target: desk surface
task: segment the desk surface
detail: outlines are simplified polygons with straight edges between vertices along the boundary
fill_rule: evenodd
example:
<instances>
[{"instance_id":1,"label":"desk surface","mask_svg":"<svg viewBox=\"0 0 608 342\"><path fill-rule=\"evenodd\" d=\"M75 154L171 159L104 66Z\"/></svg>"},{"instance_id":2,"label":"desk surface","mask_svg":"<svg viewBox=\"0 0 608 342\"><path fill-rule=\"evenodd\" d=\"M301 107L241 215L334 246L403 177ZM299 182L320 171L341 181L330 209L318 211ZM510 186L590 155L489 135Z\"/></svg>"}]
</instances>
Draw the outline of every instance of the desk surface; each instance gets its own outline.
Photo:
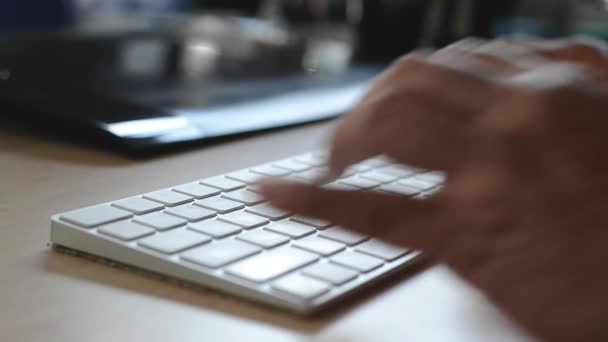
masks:
<instances>
[{"instance_id":1,"label":"desk surface","mask_svg":"<svg viewBox=\"0 0 608 342\"><path fill-rule=\"evenodd\" d=\"M528 339L481 295L443 266L435 266L423 271L409 272L319 317L305 319L240 301L211 291L185 288L153 278L116 269L82 258L61 254L48 249L49 218L51 214L165 187L292 155L319 147L329 133L332 124L316 124L242 139L145 161L130 161L117 156L0 131L0 309L0 340L7 341L256 341L484 341L519 341Z\"/></svg>"}]
</instances>

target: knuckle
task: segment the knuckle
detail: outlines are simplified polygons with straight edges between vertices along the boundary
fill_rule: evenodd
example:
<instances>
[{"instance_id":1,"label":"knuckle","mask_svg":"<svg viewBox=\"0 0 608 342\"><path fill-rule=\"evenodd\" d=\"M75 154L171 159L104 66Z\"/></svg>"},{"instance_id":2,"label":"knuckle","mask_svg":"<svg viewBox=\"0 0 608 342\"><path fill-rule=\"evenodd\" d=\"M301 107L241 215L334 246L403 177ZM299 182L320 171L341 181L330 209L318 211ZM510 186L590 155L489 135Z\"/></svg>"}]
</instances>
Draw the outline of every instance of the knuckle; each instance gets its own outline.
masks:
<instances>
[{"instance_id":1,"label":"knuckle","mask_svg":"<svg viewBox=\"0 0 608 342\"><path fill-rule=\"evenodd\" d=\"M439 70L435 70L436 67L431 67L428 69L419 71L417 74L407 78L398 87L400 93L407 97L408 96L415 98L419 95L425 94L432 94L436 92L440 92L442 89L442 84L441 80L443 76Z\"/></svg>"},{"instance_id":2,"label":"knuckle","mask_svg":"<svg viewBox=\"0 0 608 342\"><path fill-rule=\"evenodd\" d=\"M385 125L385 121L390 119L396 111L392 110L396 99L397 100L401 97L393 91L389 91L381 96L362 105L360 109L360 113L363 127L370 129Z\"/></svg>"},{"instance_id":3,"label":"knuckle","mask_svg":"<svg viewBox=\"0 0 608 342\"><path fill-rule=\"evenodd\" d=\"M556 90L549 90L540 92L520 91L514 91L509 94L491 108L488 115L484 116L480 119L482 132L486 132L496 138L509 141L518 140L526 137L539 136L545 132L549 127L557 110L560 92Z\"/></svg>"}]
</instances>

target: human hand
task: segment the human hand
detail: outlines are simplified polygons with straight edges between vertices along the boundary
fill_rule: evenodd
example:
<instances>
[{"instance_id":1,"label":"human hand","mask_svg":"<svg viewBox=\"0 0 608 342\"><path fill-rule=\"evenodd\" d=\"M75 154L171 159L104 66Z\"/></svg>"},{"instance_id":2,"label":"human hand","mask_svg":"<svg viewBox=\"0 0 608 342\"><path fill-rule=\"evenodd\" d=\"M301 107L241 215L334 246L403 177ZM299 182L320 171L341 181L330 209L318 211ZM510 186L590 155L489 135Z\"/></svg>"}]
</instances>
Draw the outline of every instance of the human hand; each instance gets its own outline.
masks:
<instances>
[{"instance_id":1,"label":"human hand","mask_svg":"<svg viewBox=\"0 0 608 342\"><path fill-rule=\"evenodd\" d=\"M603 325L608 313L608 274L602 271L608 256L608 159L603 155L608 129L608 92L587 66L548 64L540 54L506 58L499 53L477 52L461 48L455 52L453 48L425 56L418 55L402 58L377 80L363 100L341 123L334 135L329 163L335 174L350 165L379 153L418 168L447 171L448 181L441 192L424 201L373 192L329 190L312 185L285 183L265 183L262 192L276 206L305 215L326 219L336 224L404 246L422 250L432 259L444 262L482 290L517 321L541 338L561 341L608 340L608 329Z\"/></svg>"}]
</instances>

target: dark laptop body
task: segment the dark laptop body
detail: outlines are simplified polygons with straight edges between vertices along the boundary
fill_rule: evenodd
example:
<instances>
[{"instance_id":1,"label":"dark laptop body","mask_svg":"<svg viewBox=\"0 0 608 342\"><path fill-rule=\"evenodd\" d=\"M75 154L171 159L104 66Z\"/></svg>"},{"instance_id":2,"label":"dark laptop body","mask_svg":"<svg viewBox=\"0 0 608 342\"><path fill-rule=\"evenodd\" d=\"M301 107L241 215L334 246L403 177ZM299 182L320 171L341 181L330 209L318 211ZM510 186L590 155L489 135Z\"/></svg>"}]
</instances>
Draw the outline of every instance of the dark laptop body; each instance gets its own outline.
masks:
<instances>
[{"instance_id":1,"label":"dark laptop body","mask_svg":"<svg viewBox=\"0 0 608 342\"><path fill-rule=\"evenodd\" d=\"M380 70L379 66L347 64L328 69L312 69L302 63L307 53L306 46L296 35L278 43L251 33L258 29L253 22L233 22L233 18L208 19L220 23L226 33L214 33L186 30L135 30L128 32L23 32L0 35L0 116L3 120L38 129L55 136L133 156L141 156L224 137L332 118L349 110L372 79Z\"/></svg>"}]
</instances>

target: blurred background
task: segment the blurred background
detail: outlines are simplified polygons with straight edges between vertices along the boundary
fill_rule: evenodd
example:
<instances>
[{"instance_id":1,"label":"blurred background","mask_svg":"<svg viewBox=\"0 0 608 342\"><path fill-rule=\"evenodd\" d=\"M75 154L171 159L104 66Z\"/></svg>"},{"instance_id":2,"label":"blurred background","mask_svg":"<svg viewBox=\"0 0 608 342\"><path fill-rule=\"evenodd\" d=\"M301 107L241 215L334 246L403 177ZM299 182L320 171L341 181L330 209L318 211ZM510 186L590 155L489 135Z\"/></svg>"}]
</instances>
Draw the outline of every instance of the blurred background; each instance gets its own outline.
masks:
<instances>
[{"instance_id":1,"label":"blurred background","mask_svg":"<svg viewBox=\"0 0 608 342\"><path fill-rule=\"evenodd\" d=\"M608 0L598 0L259 0L231 1L209 0L0 0L0 103L3 107L1 119L45 130L58 136L131 154L153 150L157 147L190 143L230 135L331 118L347 111L371 79L396 57L419 47L439 47L467 36L492 37L520 34L548 37L582 34L608 40Z\"/></svg>"}]
</instances>

